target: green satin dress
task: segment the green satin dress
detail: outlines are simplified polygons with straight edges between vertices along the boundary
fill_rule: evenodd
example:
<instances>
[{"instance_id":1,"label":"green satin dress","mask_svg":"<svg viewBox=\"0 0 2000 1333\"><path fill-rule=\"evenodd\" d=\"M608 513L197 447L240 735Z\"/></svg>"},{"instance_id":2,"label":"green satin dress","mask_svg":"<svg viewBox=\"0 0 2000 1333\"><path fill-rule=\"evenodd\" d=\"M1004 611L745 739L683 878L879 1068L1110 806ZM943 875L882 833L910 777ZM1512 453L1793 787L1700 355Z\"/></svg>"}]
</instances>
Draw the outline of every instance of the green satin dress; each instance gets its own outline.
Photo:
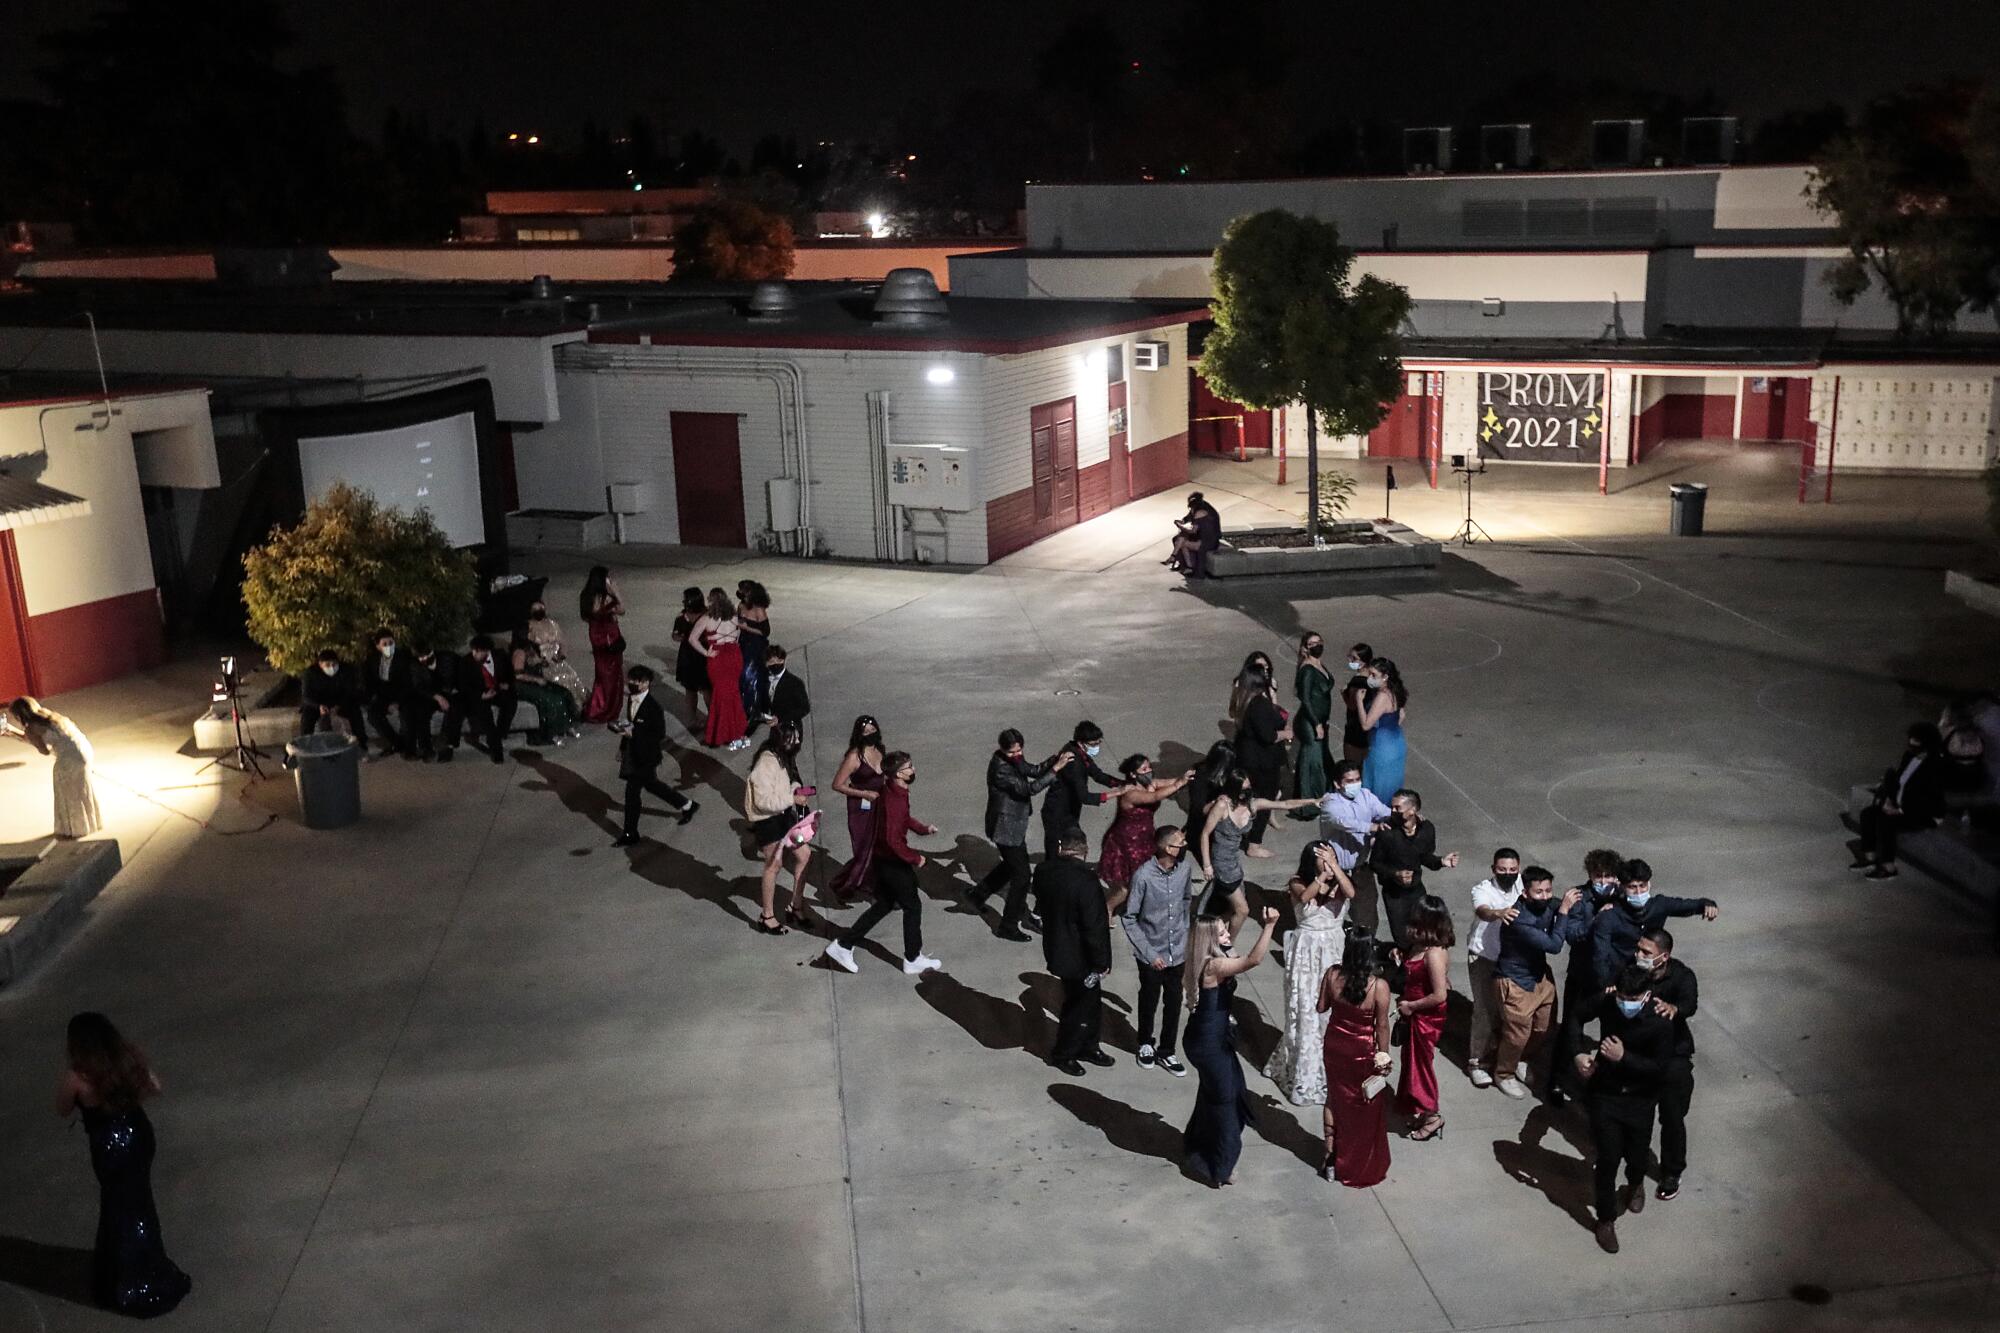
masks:
<instances>
[{"instance_id":1,"label":"green satin dress","mask_svg":"<svg viewBox=\"0 0 2000 1333\"><path fill-rule=\"evenodd\" d=\"M1298 705L1293 727L1296 747L1295 764L1295 796L1318 799L1328 790L1327 736L1316 734L1322 729L1333 735L1330 723L1335 694L1332 680L1327 673L1308 664L1301 664L1294 678Z\"/></svg>"}]
</instances>

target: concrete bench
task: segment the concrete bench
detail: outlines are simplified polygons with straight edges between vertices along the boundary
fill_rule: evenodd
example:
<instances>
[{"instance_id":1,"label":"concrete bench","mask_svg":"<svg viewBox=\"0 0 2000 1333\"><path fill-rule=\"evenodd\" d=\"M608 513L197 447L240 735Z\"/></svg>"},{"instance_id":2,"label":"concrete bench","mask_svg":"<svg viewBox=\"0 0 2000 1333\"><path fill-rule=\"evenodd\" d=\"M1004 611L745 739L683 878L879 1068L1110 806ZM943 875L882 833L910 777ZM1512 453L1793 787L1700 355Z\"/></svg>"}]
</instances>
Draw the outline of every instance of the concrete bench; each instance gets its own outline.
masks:
<instances>
[{"instance_id":1,"label":"concrete bench","mask_svg":"<svg viewBox=\"0 0 2000 1333\"><path fill-rule=\"evenodd\" d=\"M2000 836L1975 827L1968 816L1949 816L1935 827L1901 834L1897 841L1899 861L1906 862L1966 896L1991 902L1995 909L1995 945L2000 948ZM1843 820L1851 828L1857 828L1859 813L1874 802L1874 789L1870 784L1852 786Z\"/></svg>"},{"instance_id":2,"label":"concrete bench","mask_svg":"<svg viewBox=\"0 0 2000 1333\"><path fill-rule=\"evenodd\" d=\"M246 710L243 716L245 739L273 754L282 754L284 745L298 734L298 708L287 707L257 707ZM195 750L201 753L218 753L231 750L235 742L233 725L226 707L218 715L214 709L197 719L194 725ZM540 729L541 723L537 710L525 699L519 699L514 728L509 733L529 733ZM435 714L430 728L435 736L442 728L443 714Z\"/></svg>"},{"instance_id":3,"label":"concrete bench","mask_svg":"<svg viewBox=\"0 0 2000 1333\"><path fill-rule=\"evenodd\" d=\"M0 894L0 988L15 983L37 960L53 951L84 909L113 878L122 865L118 843L112 839L57 843L32 864Z\"/></svg>"}]
</instances>

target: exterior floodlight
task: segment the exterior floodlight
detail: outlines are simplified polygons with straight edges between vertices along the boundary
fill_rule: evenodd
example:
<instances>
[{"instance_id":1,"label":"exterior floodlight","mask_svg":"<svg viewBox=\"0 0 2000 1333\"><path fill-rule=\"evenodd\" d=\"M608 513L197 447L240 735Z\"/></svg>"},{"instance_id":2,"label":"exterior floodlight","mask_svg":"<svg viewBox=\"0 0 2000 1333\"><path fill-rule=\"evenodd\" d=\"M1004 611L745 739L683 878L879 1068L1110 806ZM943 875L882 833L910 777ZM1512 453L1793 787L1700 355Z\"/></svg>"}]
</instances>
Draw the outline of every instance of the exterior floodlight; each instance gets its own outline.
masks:
<instances>
[{"instance_id":1,"label":"exterior floodlight","mask_svg":"<svg viewBox=\"0 0 2000 1333\"><path fill-rule=\"evenodd\" d=\"M929 383L935 385L943 385L952 383L955 379L955 371L948 366L939 365L931 367L926 371L926 378Z\"/></svg>"}]
</instances>

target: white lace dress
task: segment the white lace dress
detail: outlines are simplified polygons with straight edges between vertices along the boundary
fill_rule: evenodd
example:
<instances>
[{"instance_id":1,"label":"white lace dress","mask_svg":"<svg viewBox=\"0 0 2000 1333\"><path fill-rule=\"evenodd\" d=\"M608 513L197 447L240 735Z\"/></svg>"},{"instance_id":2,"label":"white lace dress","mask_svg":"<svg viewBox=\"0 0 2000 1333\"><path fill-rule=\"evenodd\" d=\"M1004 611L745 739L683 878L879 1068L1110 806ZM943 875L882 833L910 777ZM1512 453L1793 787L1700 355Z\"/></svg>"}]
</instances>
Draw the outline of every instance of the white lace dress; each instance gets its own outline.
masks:
<instances>
[{"instance_id":1,"label":"white lace dress","mask_svg":"<svg viewBox=\"0 0 2000 1333\"><path fill-rule=\"evenodd\" d=\"M51 725L42 729L44 739L53 756L54 832L60 838L81 838L99 830L103 824L89 773L94 753L87 737L66 717L54 713Z\"/></svg>"},{"instance_id":2,"label":"white lace dress","mask_svg":"<svg viewBox=\"0 0 2000 1333\"><path fill-rule=\"evenodd\" d=\"M1343 899L1335 911L1314 900L1300 910L1297 928L1286 939L1286 1016L1282 1039L1263 1071L1294 1105L1323 1105L1327 1096L1323 1046L1328 1016L1316 1012L1320 986L1326 970L1339 964L1344 949L1347 901Z\"/></svg>"}]
</instances>

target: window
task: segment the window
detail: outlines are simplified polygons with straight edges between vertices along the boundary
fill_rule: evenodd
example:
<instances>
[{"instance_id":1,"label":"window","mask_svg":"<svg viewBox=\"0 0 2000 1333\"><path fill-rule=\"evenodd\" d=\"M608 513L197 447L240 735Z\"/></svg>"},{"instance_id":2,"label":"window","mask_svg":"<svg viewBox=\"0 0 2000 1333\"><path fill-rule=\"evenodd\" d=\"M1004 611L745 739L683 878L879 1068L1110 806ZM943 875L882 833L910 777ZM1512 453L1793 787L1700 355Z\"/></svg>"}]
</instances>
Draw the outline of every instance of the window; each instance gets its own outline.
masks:
<instances>
[{"instance_id":1,"label":"window","mask_svg":"<svg viewBox=\"0 0 2000 1333\"><path fill-rule=\"evenodd\" d=\"M1125 381L1125 345L1121 342L1106 347L1107 384L1117 384Z\"/></svg>"}]
</instances>

